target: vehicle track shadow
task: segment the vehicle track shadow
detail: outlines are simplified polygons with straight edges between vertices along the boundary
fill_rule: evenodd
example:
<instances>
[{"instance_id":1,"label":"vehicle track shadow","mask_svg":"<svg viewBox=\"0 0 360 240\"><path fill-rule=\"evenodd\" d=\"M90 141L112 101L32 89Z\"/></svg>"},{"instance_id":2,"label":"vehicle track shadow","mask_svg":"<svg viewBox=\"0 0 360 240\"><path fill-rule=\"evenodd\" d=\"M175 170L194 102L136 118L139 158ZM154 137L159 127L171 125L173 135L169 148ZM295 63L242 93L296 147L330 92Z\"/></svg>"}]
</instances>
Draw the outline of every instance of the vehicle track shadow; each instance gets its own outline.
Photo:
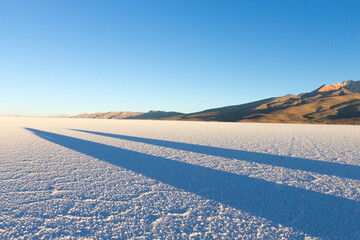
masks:
<instances>
[{"instance_id":1,"label":"vehicle track shadow","mask_svg":"<svg viewBox=\"0 0 360 240\"><path fill-rule=\"evenodd\" d=\"M360 202L311 191L274 183L263 180L181 162L98 143L71 137L29 128L25 128L39 137L59 145L126 169L177 188L232 207L295 229L317 237L349 239L358 237L360 226Z\"/></svg>"}]
</instances>

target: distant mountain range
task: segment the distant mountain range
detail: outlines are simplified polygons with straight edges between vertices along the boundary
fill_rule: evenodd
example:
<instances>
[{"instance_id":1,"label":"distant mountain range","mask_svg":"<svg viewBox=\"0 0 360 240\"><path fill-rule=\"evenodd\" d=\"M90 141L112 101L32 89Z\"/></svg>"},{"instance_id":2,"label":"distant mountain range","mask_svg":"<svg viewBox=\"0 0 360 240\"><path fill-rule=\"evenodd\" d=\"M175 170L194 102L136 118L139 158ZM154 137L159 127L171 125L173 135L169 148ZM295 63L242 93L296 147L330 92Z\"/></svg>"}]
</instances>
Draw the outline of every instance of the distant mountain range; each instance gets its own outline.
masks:
<instances>
[{"instance_id":1,"label":"distant mountain range","mask_svg":"<svg viewBox=\"0 0 360 240\"><path fill-rule=\"evenodd\" d=\"M89 114L87 113L74 116L70 117L72 118L83 118L102 119L159 119L177 116L180 115L184 115L183 113L175 112L156 111L142 112L132 112L126 111L128 112L108 112L102 113L104 112L92 113Z\"/></svg>"},{"instance_id":2,"label":"distant mountain range","mask_svg":"<svg viewBox=\"0 0 360 240\"><path fill-rule=\"evenodd\" d=\"M209 121L238 122L258 122L281 123L321 123L344 124L360 124L360 81L349 80L334 84L330 86L326 84L311 92L297 95L290 94L282 97L275 97L249 103L206 110L188 114L184 114L176 112L151 111L146 113L132 112L115 112L84 114L73 116L76 118L95 118L118 119L155 119L178 120Z\"/></svg>"}]
</instances>

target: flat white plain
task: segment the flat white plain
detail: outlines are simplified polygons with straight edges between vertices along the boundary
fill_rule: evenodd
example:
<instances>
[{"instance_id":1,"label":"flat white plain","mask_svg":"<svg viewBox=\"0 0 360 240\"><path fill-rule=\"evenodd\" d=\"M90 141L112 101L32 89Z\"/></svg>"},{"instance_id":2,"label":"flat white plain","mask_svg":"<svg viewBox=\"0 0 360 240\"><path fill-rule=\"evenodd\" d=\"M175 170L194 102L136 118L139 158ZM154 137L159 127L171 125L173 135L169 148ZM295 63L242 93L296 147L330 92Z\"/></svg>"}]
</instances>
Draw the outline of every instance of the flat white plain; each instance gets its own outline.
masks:
<instances>
[{"instance_id":1,"label":"flat white plain","mask_svg":"<svg viewBox=\"0 0 360 240\"><path fill-rule=\"evenodd\" d=\"M1 117L0 122L0 239L17 238L35 239L44 238L84 239L89 238L112 239L233 239L237 238L254 239L312 239L323 238L360 239L360 126L238 123L192 122L136 120L114 120Z\"/></svg>"}]
</instances>

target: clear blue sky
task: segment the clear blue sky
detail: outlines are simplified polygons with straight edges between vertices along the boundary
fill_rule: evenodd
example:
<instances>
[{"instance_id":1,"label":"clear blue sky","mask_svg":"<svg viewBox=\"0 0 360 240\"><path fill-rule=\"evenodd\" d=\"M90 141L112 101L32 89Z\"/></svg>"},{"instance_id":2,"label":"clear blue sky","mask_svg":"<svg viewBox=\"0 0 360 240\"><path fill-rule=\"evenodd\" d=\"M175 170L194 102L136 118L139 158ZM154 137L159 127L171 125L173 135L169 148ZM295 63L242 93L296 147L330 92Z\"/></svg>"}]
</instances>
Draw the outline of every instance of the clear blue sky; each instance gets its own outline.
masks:
<instances>
[{"instance_id":1,"label":"clear blue sky","mask_svg":"<svg viewBox=\"0 0 360 240\"><path fill-rule=\"evenodd\" d=\"M360 80L360 1L330 0L304 1L300 0L264 1L167 1L129 0L103 1L81 0L37 1L0 0L0 114L44 115L67 114L71 115L85 112L169 110L184 112L192 112L210 108L244 103L269 97L281 96L290 93L296 94L312 90L325 83L329 84L350 79Z\"/></svg>"}]
</instances>

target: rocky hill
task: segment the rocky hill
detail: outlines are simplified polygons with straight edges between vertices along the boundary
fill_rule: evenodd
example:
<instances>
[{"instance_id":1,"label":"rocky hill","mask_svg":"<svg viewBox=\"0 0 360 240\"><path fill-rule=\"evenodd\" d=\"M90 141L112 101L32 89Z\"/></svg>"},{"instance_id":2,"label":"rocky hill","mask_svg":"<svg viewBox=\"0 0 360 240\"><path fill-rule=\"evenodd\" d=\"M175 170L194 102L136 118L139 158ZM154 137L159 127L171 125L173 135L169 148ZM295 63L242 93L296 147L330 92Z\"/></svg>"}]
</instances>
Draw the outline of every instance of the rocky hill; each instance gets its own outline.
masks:
<instances>
[{"instance_id":1,"label":"rocky hill","mask_svg":"<svg viewBox=\"0 0 360 240\"><path fill-rule=\"evenodd\" d=\"M203 111L169 118L167 119L180 120L222 121L235 122L268 122L275 123L279 122L288 123L322 123L345 124L360 124L360 81L351 80L331 85L324 85L317 89L311 92L298 95L294 95L290 94L282 97L271 98L249 103L238 105L212 109Z\"/></svg>"},{"instance_id":2,"label":"rocky hill","mask_svg":"<svg viewBox=\"0 0 360 240\"><path fill-rule=\"evenodd\" d=\"M321 123L344 124L360 124L360 81L351 80L337 83L330 85L324 85L308 93L304 93L297 95L290 94L282 97L274 97L244 104L211 109L188 114L184 114L177 112L151 111L146 113L142 112L114 112L83 114L72 117L77 118L123 119L155 119L178 120L209 121L240 122L259 122L282 123Z\"/></svg>"}]
</instances>

